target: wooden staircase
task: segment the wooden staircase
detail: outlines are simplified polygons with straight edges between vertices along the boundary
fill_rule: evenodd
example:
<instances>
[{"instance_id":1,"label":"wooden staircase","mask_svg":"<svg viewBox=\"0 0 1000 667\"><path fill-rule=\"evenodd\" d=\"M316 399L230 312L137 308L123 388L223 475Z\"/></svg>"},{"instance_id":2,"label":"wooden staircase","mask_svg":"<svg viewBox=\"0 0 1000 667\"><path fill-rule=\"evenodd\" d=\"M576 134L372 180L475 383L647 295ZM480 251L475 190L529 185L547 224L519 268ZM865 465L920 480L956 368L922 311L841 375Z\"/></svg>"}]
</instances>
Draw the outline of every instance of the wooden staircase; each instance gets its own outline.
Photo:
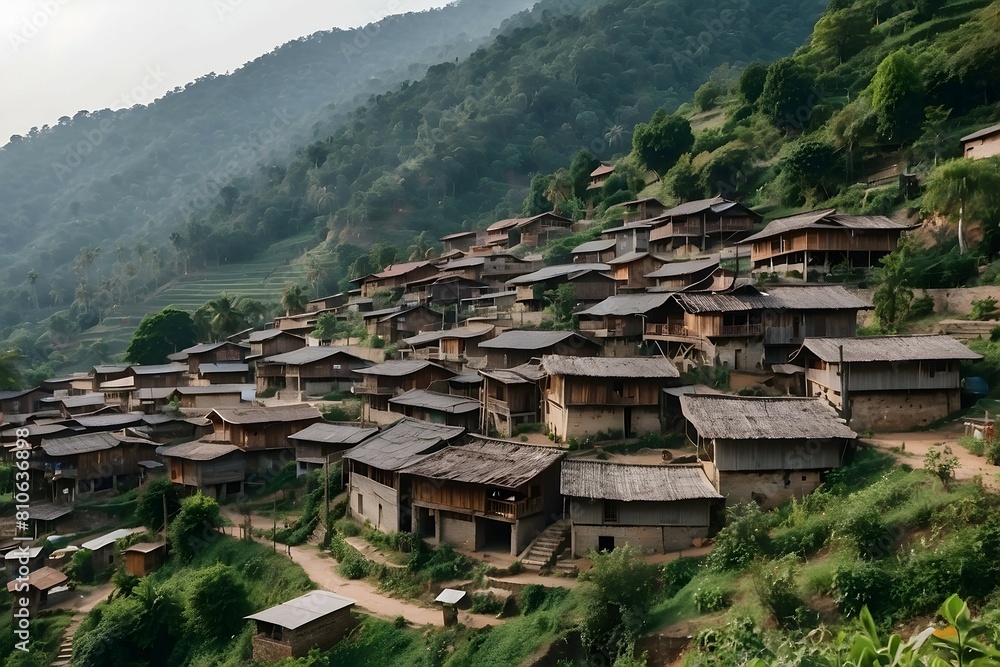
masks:
<instances>
[{"instance_id":1,"label":"wooden staircase","mask_svg":"<svg viewBox=\"0 0 1000 667\"><path fill-rule=\"evenodd\" d=\"M523 568L537 571L552 565L561 551L565 549L569 541L571 527L568 519L563 519L549 526L534 540L525 553L521 561Z\"/></svg>"},{"instance_id":2,"label":"wooden staircase","mask_svg":"<svg viewBox=\"0 0 1000 667\"><path fill-rule=\"evenodd\" d=\"M51 667L68 667L71 663L73 637L85 615L75 612L63 635L63 639L59 647L59 651L55 660L51 663Z\"/></svg>"}]
</instances>

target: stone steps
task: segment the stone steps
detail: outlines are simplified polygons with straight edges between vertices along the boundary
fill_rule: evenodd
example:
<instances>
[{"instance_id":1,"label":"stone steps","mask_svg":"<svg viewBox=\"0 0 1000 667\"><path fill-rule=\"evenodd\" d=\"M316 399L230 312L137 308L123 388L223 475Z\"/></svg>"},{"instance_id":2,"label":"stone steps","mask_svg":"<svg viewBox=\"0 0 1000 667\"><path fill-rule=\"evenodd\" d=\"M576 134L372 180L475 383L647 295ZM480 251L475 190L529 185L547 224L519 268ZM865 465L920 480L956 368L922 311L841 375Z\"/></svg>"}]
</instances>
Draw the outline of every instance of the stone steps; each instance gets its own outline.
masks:
<instances>
[{"instance_id":1,"label":"stone steps","mask_svg":"<svg viewBox=\"0 0 1000 667\"><path fill-rule=\"evenodd\" d=\"M51 664L52 667L67 667L71 664L72 652L72 641L76 631L83 619L82 615L75 612L64 632L57 656Z\"/></svg>"},{"instance_id":2,"label":"stone steps","mask_svg":"<svg viewBox=\"0 0 1000 667\"><path fill-rule=\"evenodd\" d=\"M565 547L569 537L570 529L568 521L562 520L548 527L532 542L521 561L521 565L529 569L538 570L550 566L559 554Z\"/></svg>"}]
</instances>

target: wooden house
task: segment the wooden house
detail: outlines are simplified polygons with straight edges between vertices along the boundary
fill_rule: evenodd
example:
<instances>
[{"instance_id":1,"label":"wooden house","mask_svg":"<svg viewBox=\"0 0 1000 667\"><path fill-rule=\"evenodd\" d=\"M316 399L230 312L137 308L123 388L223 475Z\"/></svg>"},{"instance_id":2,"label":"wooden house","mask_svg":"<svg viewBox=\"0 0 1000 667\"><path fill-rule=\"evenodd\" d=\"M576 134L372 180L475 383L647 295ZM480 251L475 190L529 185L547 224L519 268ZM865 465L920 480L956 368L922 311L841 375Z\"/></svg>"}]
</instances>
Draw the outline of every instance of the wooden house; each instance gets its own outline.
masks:
<instances>
[{"instance_id":1,"label":"wooden house","mask_svg":"<svg viewBox=\"0 0 1000 667\"><path fill-rule=\"evenodd\" d=\"M464 446L444 448L400 470L412 483L413 532L435 544L447 544L472 550L498 550L516 557L559 515L562 503L559 493L559 464L565 453L556 448L477 438Z\"/></svg>"},{"instance_id":2,"label":"wooden house","mask_svg":"<svg viewBox=\"0 0 1000 667\"><path fill-rule=\"evenodd\" d=\"M166 556L166 542L144 542L132 545L125 550L125 556L126 560L125 571L132 576L142 578L155 571L164 563Z\"/></svg>"},{"instance_id":3,"label":"wooden house","mask_svg":"<svg viewBox=\"0 0 1000 667\"><path fill-rule=\"evenodd\" d=\"M540 383L544 377L544 373L537 364L527 363L507 369L479 370L483 380L483 395L485 399L482 432L487 432L491 425L501 437L512 437L516 427L526 424L540 424L542 420Z\"/></svg>"},{"instance_id":4,"label":"wooden house","mask_svg":"<svg viewBox=\"0 0 1000 667\"><path fill-rule=\"evenodd\" d=\"M443 236L438 240L441 242L445 252L453 251L468 252L471 247L477 244L478 231L464 231Z\"/></svg>"},{"instance_id":5,"label":"wooden house","mask_svg":"<svg viewBox=\"0 0 1000 667\"><path fill-rule=\"evenodd\" d=\"M487 256L483 255L471 255L450 260L440 265L441 274L446 275L459 276L471 280L478 281L482 280L484 270L487 260Z\"/></svg>"},{"instance_id":6,"label":"wooden house","mask_svg":"<svg viewBox=\"0 0 1000 667\"><path fill-rule=\"evenodd\" d=\"M448 445L457 443L465 434L465 429L404 418L346 452L344 456L348 473L348 516L359 522L369 522L378 530L388 533L412 530L411 483L399 473L403 468Z\"/></svg>"},{"instance_id":7,"label":"wooden house","mask_svg":"<svg viewBox=\"0 0 1000 667\"><path fill-rule=\"evenodd\" d=\"M246 454L237 445L199 440L163 448L159 450L167 468L167 477L187 494L202 494L221 501L229 497L242 495L244 488L244 481L246 477Z\"/></svg>"},{"instance_id":8,"label":"wooden house","mask_svg":"<svg viewBox=\"0 0 1000 667\"><path fill-rule=\"evenodd\" d=\"M671 294L666 304L666 320L647 322L645 340L657 342L661 349L677 366L686 371L695 366L723 366L734 370L764 372L776 363L784 363L807 336L853 336L856 332L858 311L872 307L838 285L769 286L766 293L744 281L722 292L682 292Z\"/></svg>"},{"instance_id":9,"label":"wooden house","mask_svg":"<svg viewBox=\"0 0 1000 667\"><path fill-rule=\"evenodd\" d=\"M276 328L250 333L247 340L250 350L247 360L255 360L297 350L306 346L306 341L304 337Z\"/></svg>"},{"instance_id":10,"label":"wooden house","mask_svg":"<svg viewBox=\"0 0 1000 667\"><path fill-rule=\"evenodd\" d=\"M552 236L562 232L567 232L572 227L573 221L550 211L532 217L507 219L496 222L487 227L485 245L508 249L521 244L532 246L538 246L546 244Z\"/></svg>"},{"instance_id":11,"label":"wooden house","mask_svg":"<svg viewBox=\"0 0 1000 667\"><path fill-rule=\"evenodd\" d=\"M54 589L65 584L68 580L68 576L57 570L46 566L29 573L23 581L19 580L10 581L7 585L7 589L18 604L12 604L12 614L17 614L22 609L26 609L30 619L37 618L39 611L45 608L48 601L48 595ZM24 599L29 603L26 605L20 603ZM15 618L15 624L20 619Z\"/></svg>"},{"instance_id":12,"label":"wooden house","mask_svg":"<svg viewBox=\"0 0 1000 667\"><path fill-rule=\"evenodd\" d=\"M477 279L470 279L460 275L442 275L426 285L424 292L427 301L437 307L448 307L458 305L462 300L475 297L489 290L489 285Z\"/></svg>"},{"instance_id":13,"label":"wooden house","mask_svg":"<svg viewBox=\"0 0 1000 667\"><path fill-rule=\"evenodd\" d=\"M389 265L383 270L362 278L352 280L353 283L360 283L362 297L369 298L379 292L398 290L403 291L408 283L429 278L439 272L439 268L429 261L417 261Z\"/></svg>"},{"instance_id":14,"label":"wooden house","mask_svg":"<svg viewBox=\"0 0 1000 667\"><path fill-rule=\"evenodd\" d=\"M539 358L547 354L555 354L567 356L600 356L603 351L602 345L594 340L577 332L571 331L519 330L506 330L497 337L479 344L481 349L485 349L487 354L486 367L490 369L504 369L525 364L535 358Z\"/></svg>"},{"instance_id":15,"label":"wooden house","mask_svg":"<svg viewBox=\"0 0 1000 667\"><path fill-rule=\"evenodd\" d=\"M609 354L610 350L620 351L612 345L630 341L634 343L641 341L645 332L645 322L666 321L666 305L669 299L670 294L635 293L612 296L599 303L577 313L580 331L605 342L605 356L619 356L616 354Z\"/></svg>"},{"instance_id":16,"label":"wooden house","mask_svg":"<svg viewBox=\"0 0 1000 667\"><path fill-rule=\"evenodd\" d=\"M94 366L91 372L92 380L92 386L89 391L99 392L102 384L111 381L123 379L131 376L128 365L108 364L100 364Z\"/></svg>"},{"instance_id":17,"label":"wooden house","mask_svg":"<svg viewBox=\"0 0 1000 667\"><path fill-rule=\"evenodd\" d=\"M611 266L607 264L570 264L549 266L527 274L519 276L508 281L507 285L517 291L516 300L523 308L534 311L542 310L548 303L544 295L545 291L553 290L566 283L573 284L577 302L581 304L596 303L616 293L616 281L610 276Z\"/></svg>"},{"instance_id":18,"label":"wooden house","mask_svg":"<svg viewBox=\"0 0 1000 667\"><path fill-rule=\"evenodd\" d=\"M649 243L651 251L664 254L685 255L701 253L713 248L734 244L751 232L754 226L760 222L761 216L737 202L720 197L691 201L666 210L655 220Z\"/></svg>"},{"instance_id":19,"label":"wooden house","mask_svg":"<svg viewBox=\"0 0 1000 667\"><path fill-rule=\"evenodd\" d=\"M544 355L540 367L546 374L543 384L543 418L548 432L558 440L582 439L600 432L621 432L626 439L647 432L661 432L661 389L679 383L679 372L669 361L660 357L584 357Z\"/></svg>"},{"instance_id":20,"label":"wooden house","mask_svg":"<svg viewBox=\"0 0 1000 667\"><path fill-rule=\"evenodd\" d=\"M133 488L137 486L142 472L140 461L154 460L157 443L150 440L106 432L95 432L53 439L43 439L32 472L37 472L47 483L49 490L48 497L53 500L73 500L77 497L101 491L111 491L122 487Z\"/></svg>"},{"instance_id":21,"label":"wooden house","mask_svg":"<svg viewBox=\"0 0 1000 667\"><path fill-rule=\"evenodd\" d=\"M478 348L480 343L493 338L496 334L496 326L488 324L477 323L469 325L445 330L425 332L403 340L405 356L409 358L431 360L445 365L457 371L471 359L485 358L486 353Z\"/></svg>"},{"instance_id":22,"label":"wooden house","mask_svg":"<svg viewBox=\"0 0 1000 667\"><path fill-rule=\"evenodd\" d=\"M221 362L217 363L201 363L197 375L191 377L190 384L194 386L223 385L239 385L251 383L251 374L249 365L245 362Z\"/></svg>"},{"instance_id":23,"label":"wooden house","mask_svg":"<svg viewBox=\"0 0 1000 667\"><path fill-rule=\"evenodd\" d=\"M596 190L602 188L610 176L614 173L615 169L614 165L608 164L602 162L599 166L592 171L589 177L588 191Z\"/></svg>"},{"instance_id":24,"label":"wooden house","mask_svg":"<svg viewBox=\"0 0 1000 667\"><path fill-rule=\"evenodd\" d=\"M287 438L292 434L298 432L311 424L323 421L323 416L315 407L304 404L268 407L215 408L207 416L213 427L213 433L203 440L235 445L246 453L246 467L251 472L264 472L291 458L294 446ZM288 459L283 459L283 453L288 453Z\"/></svg>"},{"instance_id":25,"label":"wooden house","mask_svg":"<svg viewBox=\"0 0 1000 667\"><path fill-rule=\"evenodd\" d=\"M960 367L962 361L978 360L983 357L951 337L944 335L910 335L851 338L807 338L789 362L804 369L805 396L822 398L841 414L855 430L903 431L926 425L948 416L961 408L961 390Z\"/></svg>"},{"instance_id":26,"label":"wooden house","mask_svg":"<svg viewBox=\"0 0 1000 667\"><path fill-rule=\"evenodd\" d=\"M179 363L187 363L187 373L196 379L199 375L199 368L204 364L243 363L250 349L246 346L227 341L212 343L201 343L185 349L177 353L167 356L170 360Z\"/></svg>"},{"instance_id":27,"label":"wooden house","mask_svg":"<svg viewBox=\"0 0 1000 667\"><path fill-rule=\"evenodd\" d=\"M755 274L766 272L785 277L813 280L830 273L832 267L839 265L865 269L879 266L879 260L895 250L902 233L914 227L910 224L893 220L884 216L854 216L837 214L835 209L826 209L773 220L761 231L744 240L751 245L752 270Z\"/></svg>"},{"instance_id":28,"label":"wooden house","mask_svg":"<svg viewBox=\"0 0 1000 667\"><path fill-rule=\"evenodd\" d=\"M562 464L560 493L568 499L571 528L571 553L577 557L584 557L591 551L605 552L629 544L647 553L662 553L691 548L693 540L709 537L715 508L721 505L722 497L709 481L700 465L638 465L595 460L570 459Z\"/></svg>"},{"instance_id":29,"label":"wooden house","mask_svg":"<svg viewBox=\"0 0 1000 667\"><path fill-rule=\"evenodd\" d=\"M662 215L667 208L659 199L650 197L626 202L616 205L625 209L624 220L627 223L649 220L657 218Z\"/></svg>"},{"instance_id":30,"label":"wooden house","mask_svg":"<svg viewBox=\"0 0 1000 667\"><path fill-rule=\"evenodd\" d=\"M115 530L81 543L80 548L91 552L92 567L95 573L99 573L116 568L119 556L117 542L132 535L145 532L146 528L124 528Z\"/></svg>"},{"instance_id":31,"label":"wooden house","mask_svg":"<svg viewBox=\"0 0 1000 667\"><path fill-rule=\"evenodd\" d=\"M294 443L297 466L297 475L302 475L323 467L327 463L339 463L343 457L343 453L379 432L377 428L345 423L324 423L313 424L300 431L289 436L289 440Z\"/></svg>"},{"instance_id":32,"label":"wooden house","mask_svg":"<svg viewBox=\"0 0 1000 667\"><path fill-rule=\"evenodd\" d=\"M19 571L32 572L46 565L46 555L43 546L30 546L26 543L22 542L14 548L4 554L4 562L6 578L9 579L17 577Z\"/></svg>"},{"instance_id":33,"label":"wooden house","mask_svg":"<svg viewBox=\"0 0 1000 667\"><path fill-rule=\"evenodd\" d=\"M1000 155L1000 124L996 124L982 129L965 136L960 139L962 147L963 156L970 159L980 159Z\"/></svg>"},{"instance_id":34,"label":"wooden house","mask_svg":"<svg viewBox=\"0 0 1000 667\"><path fill-rule=\"evenodd\" d=\"M616 256L616 242L614 238L602 239L586 242L572 249L571 253L573 264L584 264L601 263L606 264Z\"/></svg>"},{"instance_id":35,"label":"wooden house","mask_svg":"<svg viewBox=\"0 0 1000 667\"><path fill-rule=\"evenodd\" d=\"M289 658L304 658L314 647L322 652L329 650L351 632L359 622L351 612L355 601L327 591L314 590L294 599L244 618L255 621L257 632L252 639L253 661L276 662Z\"/></svg>"},{"instance_id":36,"label":"wooden house","mask_svg":"<svg viewBox=\"0 0 1000 667\"><path fill-rule=\"evenodd\" d=\"M31 414L43 411L48 407L42 400L53 395L39 386L28 389L8 391L0 391L0 421L23 423L23 418Z\"/></svg>"},{"instance_id":37,"label":"wooden house","mask_svg":"<svg viewBox=\"0 0 1000 667\"><path fill-rule=\"evenodd\" d=\"M173 362L168 364L154 365L133 365L129 367L129 373L132 377L134 386L139 389L152 388L160 388L184 386L188 385L188 367L187 363Z\"/></svg>"},{"instance_id":38,"label":"wooden house","mask_svg":"<svg viewBox=\"0 0 1000 667\"><path fill-rule=\"evenodd\" d=\"M719 291L733 282L733 278L720 270L720 255L710 255L712 256L695 258L687 261L677 261L665 263L645 277L654 283L649 291L667 292L689 290Z\"/></svg>"},{"instance_id":39,"label":"wooden house","mask_svg":"<svg viewBox=\"0 0 1000 667\"><path fill-rule=\"evenodd\" d=\"M348 303L348 294L344 292L309 300L306 305L306 312L315 313L323 312L333 310L342 307Z\"/></svg>"},{"instance_id":40,"label":"wooden house","mask_svg":"<svg viewBox=\"0 0 1000 667\"><path fill-rule=\"evenodd\" d=\"M664 265L664 259L646 252L629 252L608 262L612 269L612 275L616 282L618 292L632 292L643 291L654 285L654 278L647 277Z\"/></svg>"},{"instance_id":41,"label":"wooden house","mask_svg":"<svg viewBox=\"0 0 1000 667\"><path fill-rule=\"evenodd\" d=\"M480 420L480 400L420 389L414 389L388 399L389 412L433 423L459 426L471 431L478 427Z\"/></svg>"},{"instance_id":42,"label":"wooden house","mask_svg":"<svg viewBox=\"0 0 1000 667\"><path fill-rule=\"evenodd\" d=\"M652 225L644 223L633 223L607 229L601 232L602 236L615 242L615 256L620 257L635 253L646 253L649 248L649 239Z\"/></svg>"},{"instance_id":43,"label":"wooden house","mask_svg":"<svg viewBox=\"0 0 1000 667\"><path fill-rule=\"evenodd\" d=\"M826 472L844 465L848 451L857 436L824 400L809 398L787 397L776 398L765 397L689 394L680 397L687 439L696 446L707 476L714 486L731 504L755 501L766 508L773 508L793 498L800 498L816 489L821 483Z\"/></svg>"},{"instance_id":44,"label":"wooden house","mask_svg":"<svg viewBox=\"0 0 1000 667\"><path fill-rule=\"evenodd\" d=\"M204 386L179 387L172 390L166 401L171 402L176 400L180 407L186 409L210 410L219 407L239 407L244 401L244 396L250 396L254 393L253 385L239 384L225 385L219 384Z\"/></svg>"},{"instance_id":45,"label":"wooden house","mask_svg":"<svg viewBox=\"0 0 1000 667\"><path fill-rule=\"evenodd\" d=\"M389 412L389 398L414 389L427 389L438 383L442 383L455 376L455 372L431 361L415 359L390 361L358 370L358 374L363 376L363 381L353 387L352 391L364 397L367 414L364 419L372 418L371 411Z\"/></svg>"},{"instance_id":46,"label":"wooden house","mask_svg":"<svg viewBox=\"0 0 1000 667\"><path fill-rule=\"evenodd\" d=\"M417 306L396 307L366 313L362 315L369 336L377 336L389 344L397 343L406 338L414 336L422 331L442 328L444 314L422 305Z\"/></svg>"},{"instance_id":47,"label":"wooden house","mask_svg":"<svg viewBox=\"0 0 1000 667\"><path fill-rule=\"evenodd\" d=\"M65 418L70 418L75 415L88 414L106 406L104 393L88 393L77 395L56 396L41 399L42 403L55 406L59 411L60 415Z\"/></svg>"},{"instance_id":48,"label":"wooden house","mask_svg":"<svg viewBox=\"0 0 1000 667\"><path fill-rule=\"evenodd\" d=\"M481 271L480 279L489 286L495 288L501 288L512 278L539 270L544 266L543 261L522 259L508 252L492 252L483 256L485 261Z\"/></svg>"},{"instance_id":49,"label":"wooden house","mask_svg":"<svg viewBox=\"0 0 1000 667\"><path fill-rule=\"evenodd\" d=\"M461 309L469 318L480 322L495 321L510 321L517 302L517 290L505 290L500 292L485 293L473 298L463 299L460 305Z\"/></svg>"},{"instance_id":50,"label":"wooden house","mask_svg":"<svg viewBox=\"0 0 1000 667\"><path fill-rule=\"evenodd\" d=\"M283 389L297 393L300 399L310 395L321 396L334 391L348 391L358 378L356 371L369 365L369 362L339 347L309 346L285 353L261 359L256 362L256 386L258 391L264 391L270 388Z\"/></svg>"}]
</instances>

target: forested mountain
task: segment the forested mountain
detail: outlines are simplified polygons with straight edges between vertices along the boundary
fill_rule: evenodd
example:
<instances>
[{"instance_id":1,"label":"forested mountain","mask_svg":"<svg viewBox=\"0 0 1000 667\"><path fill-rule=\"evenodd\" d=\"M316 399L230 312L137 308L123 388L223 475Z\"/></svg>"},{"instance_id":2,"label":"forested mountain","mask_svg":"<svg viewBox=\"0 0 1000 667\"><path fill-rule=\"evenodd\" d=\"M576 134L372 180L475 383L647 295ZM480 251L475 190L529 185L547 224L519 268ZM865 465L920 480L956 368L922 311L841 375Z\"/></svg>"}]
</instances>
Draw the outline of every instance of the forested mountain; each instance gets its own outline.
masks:
<instances>
[{"instance_id":1,"label":"forested mountain","mask_svg":"<svg viewBox=\"0 0 1000 667\"><path fill-rule=\"evenodd\" d=\"M359 29L325 31L288 43L227 75L208 74L146 106L122 110L81 111L63 116L55 127L34 128L25 136L14 136L0 151L0 252L4 301L14 306L5 319L8 324L17 320L18 305L23 315L29 270L37 272L29 286L41 304L71 302L77 285L69 268L83 247L101 248L104 252L83 262L98 267L133 260L136 275L150 274L149 253L159 251L159 263L166 259L166 240L173 229L229 181L254 172L262 159L287 160L291 151L317 137L326 137L359 103L406 80L421 78L429 65L464 58L510 16L533 5L533 0L462 0L441 9L390 17Z\"/></svg>"}]
</instances>

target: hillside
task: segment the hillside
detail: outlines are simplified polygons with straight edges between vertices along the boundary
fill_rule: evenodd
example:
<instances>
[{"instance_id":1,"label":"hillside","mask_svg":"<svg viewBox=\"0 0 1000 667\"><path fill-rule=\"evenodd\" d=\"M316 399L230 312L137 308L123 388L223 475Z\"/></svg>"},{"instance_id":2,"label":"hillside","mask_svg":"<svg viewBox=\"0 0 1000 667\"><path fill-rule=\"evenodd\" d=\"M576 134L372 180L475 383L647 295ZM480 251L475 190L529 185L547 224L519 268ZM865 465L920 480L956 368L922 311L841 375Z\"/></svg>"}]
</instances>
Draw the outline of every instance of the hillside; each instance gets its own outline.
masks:
<instances>
[{"instance_id":1,"label":"hillside","mask_svg":"<svg viewBox=\"0 0 1000 667\"><path fill-rule=\"evenodd\" d=\"M258 162L286 161L293 150L317 136L325 136L364 100L405 80L420 78L429 65L465 57L509 17L531 6L530 0L463 0L441 9L390 17L355 30L324 31L290 42L226 75L210 73L148 105L119 110L70 111L53 127L34 128L24 136L14 136L0 151L0 200L5 204L0 219L0 251L5 267L0 291L10 308L2 319L7 325L22 320L28 271L35 270L39 276L32 286L42 307L63 303L77 286L70 267L83 247L101 247L95 267L132 262L136 270L129 291L147 289L151 271L161 266L141 266L141 255L152 246L165 250L169 234L182 221L216 196L222 185L256 174Z\"/></svg>"}]
</instances>

